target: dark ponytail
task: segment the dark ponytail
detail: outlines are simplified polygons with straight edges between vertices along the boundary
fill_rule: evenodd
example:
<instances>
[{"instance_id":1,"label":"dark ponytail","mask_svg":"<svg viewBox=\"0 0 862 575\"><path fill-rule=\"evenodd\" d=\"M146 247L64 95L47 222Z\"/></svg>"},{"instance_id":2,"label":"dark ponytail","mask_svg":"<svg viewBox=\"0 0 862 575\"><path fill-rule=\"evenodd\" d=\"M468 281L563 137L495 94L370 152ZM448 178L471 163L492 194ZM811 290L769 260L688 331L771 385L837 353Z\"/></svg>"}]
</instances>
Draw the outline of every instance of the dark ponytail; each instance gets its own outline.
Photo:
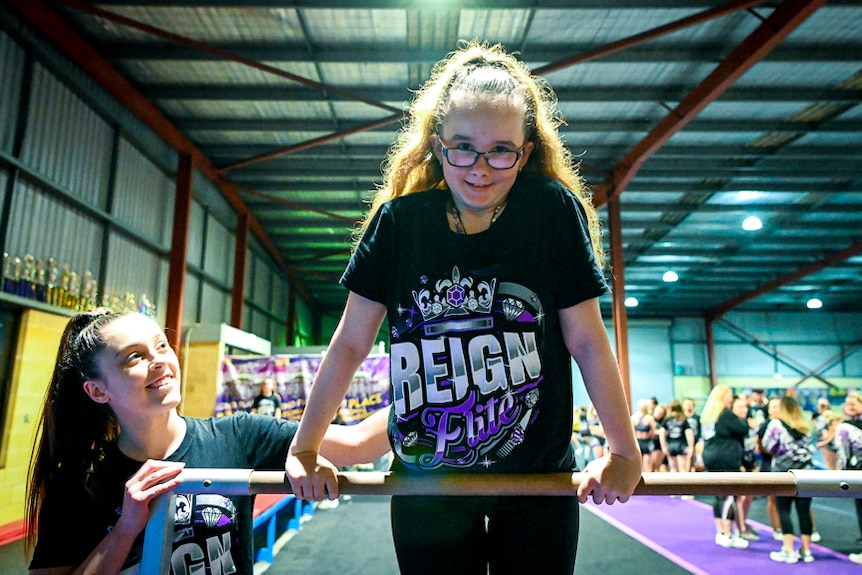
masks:
<instances>
[{"instance_id":1,"label":"dark ponytail","mask_svg":"<svg viewBox=\"0 0 862 575\"><path fill-rule=\"evenodd\" d=\"M80 483L92 496L92 480L94 468L102 457L105 444L115 438L119 431L117 420L109 406L92 401L83 388L84 381L99 377L95 363L96 356L106 345L101 331L107 324L124 315L105 308L76 314L68 322L61 339L49 387L46 394L37 430L27 485L26 510L27 550L35 544L36 524L47 487L58 481Z\"/></svg>"}]
</instances>

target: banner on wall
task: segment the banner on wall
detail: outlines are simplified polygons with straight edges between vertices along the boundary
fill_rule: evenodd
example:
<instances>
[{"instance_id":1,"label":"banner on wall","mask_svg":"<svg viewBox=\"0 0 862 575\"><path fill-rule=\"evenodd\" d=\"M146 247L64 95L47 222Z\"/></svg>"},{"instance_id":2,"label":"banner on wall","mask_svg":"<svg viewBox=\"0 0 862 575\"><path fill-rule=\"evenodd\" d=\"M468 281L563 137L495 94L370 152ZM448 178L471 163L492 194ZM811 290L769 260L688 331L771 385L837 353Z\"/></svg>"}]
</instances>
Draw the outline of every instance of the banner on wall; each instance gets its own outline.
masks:
<instances>
[{"instance_id":1,"label":"banner on wall","mask_svg":"<svg viewBox=\"0 0 862 575\"><path fill-rule=\"evenodd\" d=\"M308 355L278 355L265 357L225 356L222 366L221 376L215 411L217 417L229 415L238 411L249 411L264 379L271 376L276 382L276 390L282 401L282 417L286 419L299 420L304 410L305 403L315 374L322 359L321 355L312 354ZM356 372L349 386L335 421L347 425L357 423L375 411L389 405L389 357L385 355L369 355Z\"/></svg>"}]
</instances>

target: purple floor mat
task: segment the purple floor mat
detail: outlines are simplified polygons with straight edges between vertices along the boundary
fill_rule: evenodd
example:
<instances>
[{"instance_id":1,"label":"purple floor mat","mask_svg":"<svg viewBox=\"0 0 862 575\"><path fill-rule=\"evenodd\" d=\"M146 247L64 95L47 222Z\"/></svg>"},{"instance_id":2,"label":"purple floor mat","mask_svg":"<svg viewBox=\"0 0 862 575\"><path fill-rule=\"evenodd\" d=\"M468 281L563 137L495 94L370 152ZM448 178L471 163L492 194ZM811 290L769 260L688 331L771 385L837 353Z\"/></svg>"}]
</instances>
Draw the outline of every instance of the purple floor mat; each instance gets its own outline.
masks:
<instances>
[{"instance_id":1,"label":"purple floor mat","mask_svg":"<svg viewBox=\"0 0 862 575\"><path fill-rule=\"evenodd\" d=\"M766 574L794 572L809 575L862 575L862 567L849 561L846 556L816 544L812 544L813 563L782 564L770 560L768 552L780 550L780 542L773 540L771 527L753 522L749 522L760 530L761 541L751 543L748 549L742 550L722 548L714 543L715 526L711 507L698 501L667 497L652 497L638 496L624 504L606 505L586 504L584 508L678 565L696 575L738 575L746 573Z\"/></svg>"}]
</instances>

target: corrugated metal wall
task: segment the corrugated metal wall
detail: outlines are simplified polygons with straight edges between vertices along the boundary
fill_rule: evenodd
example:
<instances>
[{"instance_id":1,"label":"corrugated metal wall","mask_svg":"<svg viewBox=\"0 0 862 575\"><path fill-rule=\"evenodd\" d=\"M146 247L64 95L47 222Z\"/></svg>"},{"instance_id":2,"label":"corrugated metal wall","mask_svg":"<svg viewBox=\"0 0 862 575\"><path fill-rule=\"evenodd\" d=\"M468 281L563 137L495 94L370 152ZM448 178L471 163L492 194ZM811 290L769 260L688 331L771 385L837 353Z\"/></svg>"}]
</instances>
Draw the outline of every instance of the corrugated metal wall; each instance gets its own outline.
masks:
<instances>
[{"instance_id":1,"label":"corrugated metal wall","mask_svg":"<svg viewBox=\"0 0 862 575\"><path fill-rule=\"evenodd\" d=\"M0 84L0 151L11 152L18 109L21 80L23 76L24 58L23 50L7 36L0 34L0 76L3 80Z\"/></svg>"},{"instance_id":2,"label":"corrugated metal wall","mask_svg":"<svg viewBox=\"0 0 862 575\"><path fill-rule=\"evenodd\" d=\"M61 266L68 264L70 270L82 277L89 270L96 278L100 277L100 260L104 227L91 217L59 200L24 180L19 180L14 189L7 241L4 249L10 256L23 258L28 254L44 262L51 257L55 258Z\"/></svg>"},{"instance_id":3,"label":"corrugated metal wall","mask_svg":"<svg viewBox=\"0 0 862 575\"><path fill-rule=\"evenodd\" d=\"M159 319L164 320L175 194L170 152L142 125L90 80L68 69L68 62L37 62L33 64L20 158L20 171L14 163L0 161L0 200L4 200L12 169L16 174L4 249L12 258L30 255L43 261L53 258L81 276L89 271L103 286L98 301L116 305L141 304L143 295L151 301ZM188 245L188 268L184 289L183 324L229 322L235 239L231 212L212 184L196 173ZM244 314L250 320L242 328L273 341L283 341L287 311L287 285L273 261L251 252L248 260L250 271ZM0 154L12 156L25 71L25 50L5 32L0 33ZM38 54L56 54L50 48L34 52ZM60 80L51 70L57 70L64 77ZM87 102L98 102L98 111Z\"/></svg>"},{"instance_id":4,"label":"corrugated metal wall","mask_svg":"<svg viewBox=\"0 0 862 575\"><path fill-rule=\"evenodd\" d=\"M113 131L111 127L67 88L50 75L41 65L37 64L34 71L24 139L20 159L36 173L54 183L94 208L105 210L108 188L112 149Z\"/></svg>"},{"instance_id":5,"label":"corrugated metal wall","mask_svg":"<svg viewBox=\"0 0 862 575\"><path fill-rule=\"evenodd\" d=\"M123 226L136 232L148 240L168 250L171 243L175 194L175 184L171 179L126 140L121 138L118 150L117 167L115 179L112 213Z\"/></svg>"}]
</instances>

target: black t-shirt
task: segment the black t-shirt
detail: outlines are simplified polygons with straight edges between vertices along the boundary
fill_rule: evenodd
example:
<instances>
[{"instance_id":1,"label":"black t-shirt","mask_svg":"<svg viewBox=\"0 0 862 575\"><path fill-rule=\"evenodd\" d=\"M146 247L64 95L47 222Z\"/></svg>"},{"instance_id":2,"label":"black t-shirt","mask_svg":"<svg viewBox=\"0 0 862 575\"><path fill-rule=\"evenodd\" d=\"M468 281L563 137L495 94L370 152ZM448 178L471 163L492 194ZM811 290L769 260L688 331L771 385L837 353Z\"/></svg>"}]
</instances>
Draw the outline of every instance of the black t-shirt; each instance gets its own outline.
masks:
<instances>
[{"instance_id":1,"label":"black t-shirt","mask_svg":"<svg viewBox=\"0 0 862 575\"><path fill-rule=\"evenodd\" d=\"M687 442L685 435L686 430L689 429L688 419L684 419L680 420L675 417L669 417L664 421L662 425L667 431L667 440L669 441L685 443Z\"/></svg>"},{"instance_id":2,"label":"black t-shirt","mask_svg":"<svg viewBox=\"0 0 862 575\"><path fill-rule=\"evenodd\" d=\"M702 423L702 428L705 444L703 455L703 463L709 471L739 471L742 465L743 443L749 432L747 424L729 409L724 408L714 426Z\"/></svg>"},{"instance_id":3,"label":"black t-shirt","mask_svg":"<svg viewBox=\"0 0 862 575\"><path fill-rule=\"evenodd\" d=\"M475 472L543 472L570 469L575 463L570 442L573 408L570 357L563 342L557 311L602 295L608 288L593 256L584 210L573 194L552 180L520 177L509 194L506 208L489 230L468 236L450 231L446 214L451 196L449 190L432 190L401 197L382 206L372 219L341 280L353 292L387 306L390 332L392 413L388 432L401 470L467 470Z\"/></svg>"},{"instance_id":4,"label":"black t-shirt","mask_svg":"<svg viewBox=\"0 0 862 575\"><path fill-rule=\"evenodd\" d=\"M64 566L78 566L99 543L115 524L121 511L125 483L143 464L124 456L113 443L108 447L105 459L96 476L96 501L72 481L59 481L56 489L49 492L43 504L39 520L39 533L30 569ZM175 535L171 560L172 575L214 572L253 575L253 498L249 496L223 496L215 494L181 494L181 488L176 497ZM167 460L185 462L188 468L225 468L271 470L283 470L288 448L298 423L269 417L239 413L230 417L206 419L185 418L187 425L186 435L180 446ZM140 566L143 544L143 531L127 557L124 569Z\"/></svg>"},{"instance_id":5,"label":"black t-shirt","mask_svg":"<svg viewBox=\"0 0 862 575\"><path fill-rule=\"evenodd\" d=\"M251 408L256 410L255 413L263 415L275 416L276 410L281 409L282 403L280 396L274 392L267 396L260 394L256 396L252 404Z\"/></svg>"}]
</instances>

